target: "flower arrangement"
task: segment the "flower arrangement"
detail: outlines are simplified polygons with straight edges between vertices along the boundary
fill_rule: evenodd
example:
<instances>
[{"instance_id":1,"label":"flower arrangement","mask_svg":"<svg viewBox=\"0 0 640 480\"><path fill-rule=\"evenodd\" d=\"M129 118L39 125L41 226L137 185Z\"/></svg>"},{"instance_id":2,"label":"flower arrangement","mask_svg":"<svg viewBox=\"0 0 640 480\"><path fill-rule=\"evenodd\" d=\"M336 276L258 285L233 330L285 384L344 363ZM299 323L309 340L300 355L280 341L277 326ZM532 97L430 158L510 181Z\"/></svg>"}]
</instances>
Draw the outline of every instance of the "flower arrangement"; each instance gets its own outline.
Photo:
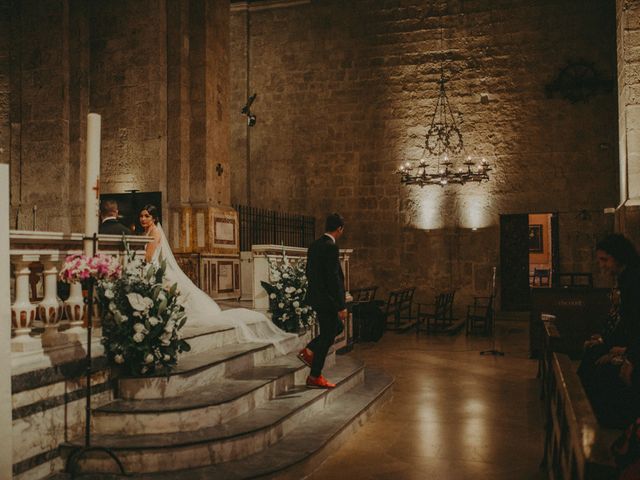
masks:
<instances>
[{"instance_id":1,"label":"flower arrangement","mask_svg":"<svg viewBox=\"0 0 640 480\"><path fill-rule=\"evenodd\" d=\"M61 281L68 283L84 282L92 278L99 280L114 280L120 277L122 272L122 267L116 258L110 255L102 254L99 253L94 256L89 256L81 254L75 254L67 256L60 272L59 277Z\"/></svg>"},{"instance_id":2,"label":"flower arrangement","mask_svg":"<svg viewBox=\"0 0 640 480\"><path fill-rule=\"evenodd\" d=\"M167 373L176 365L179 353L191 350L189 344L181 338L180 331L187 319L176 284L168 285L165 281L166 262L148 263L140 259L130 258L119 279L104 279L98 283L98 294L102 307L103 343L107 357L115 364L122 367L131 375L148 375L159 372Z\"/></svg>"},{"instance_id":3,"label":"flower arrangement","mask_svg":"<svg viewBox=\"0 0 640 480\"><path fill-rule=\"evenodd\" d=\"M272 315L272 321L280 328L288 332L296 332L314 324L316 319L316 312L304 302L308 283L306 275L306 260L291 262L283 251L282 259L269 259L270 280L274 283L260 282L269 295L269 311Z\"/></svg>"}]
</instances>

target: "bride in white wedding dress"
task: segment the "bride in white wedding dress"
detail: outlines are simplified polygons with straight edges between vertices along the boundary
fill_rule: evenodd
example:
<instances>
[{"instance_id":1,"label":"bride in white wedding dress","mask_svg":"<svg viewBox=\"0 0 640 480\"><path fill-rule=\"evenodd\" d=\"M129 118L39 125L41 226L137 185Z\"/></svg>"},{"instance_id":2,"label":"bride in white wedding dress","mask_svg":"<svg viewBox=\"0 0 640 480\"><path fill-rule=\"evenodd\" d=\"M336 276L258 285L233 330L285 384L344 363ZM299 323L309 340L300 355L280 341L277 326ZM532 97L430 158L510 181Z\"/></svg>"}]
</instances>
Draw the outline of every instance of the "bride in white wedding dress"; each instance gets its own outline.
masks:
<instances>
[{"instance_id":1,"label":"bride in white wedding dress","mask_svg":"<svg viewBox=\"0 0 640 480\"><path fill-rule=\"evenodd\" d=\"M165 277L170 284L177 283L178 289L183 299L187 320L184 333L200 331L208 327L218 327L230 326L235 328L239 342L266 342L273 343L276 349L283 354L298 348L297 335L284 332L262 313L243 308L233 309L222 311L216 302L208 295L197 287L180 268L173 254L170 246L158 220L158 212L156 207L152 205L145 205L139 215L139 221L144 229L145 235L152 237L152 241L147 244L145 251L145 260L159 262L162 258L166 263Z\"/></svg>"}]
</instances>

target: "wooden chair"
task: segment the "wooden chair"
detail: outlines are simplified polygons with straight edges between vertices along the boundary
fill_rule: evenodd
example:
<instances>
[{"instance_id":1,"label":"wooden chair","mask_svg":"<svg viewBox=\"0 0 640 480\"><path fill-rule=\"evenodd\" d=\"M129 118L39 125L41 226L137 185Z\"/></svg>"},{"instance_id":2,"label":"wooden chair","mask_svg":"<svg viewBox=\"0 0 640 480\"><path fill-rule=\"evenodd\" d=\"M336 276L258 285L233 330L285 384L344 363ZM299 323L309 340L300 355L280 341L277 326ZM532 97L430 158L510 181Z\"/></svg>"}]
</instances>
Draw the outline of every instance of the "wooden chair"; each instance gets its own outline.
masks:
<instances>
[{"instance_id":1,"label":"wooden chair","mask_svg":"<svg viewBox=\"0 0 640 480\"><path fill-rule=\"evenodd\" d=\"M593 277L592 273L584 272L564 272L557 274L558 286L562 288L593 288Z\"/></svg>"},{"instance_id":2,"label":"wooden chair","mask_svg":"<svg viewBox=\"0 0 640 480\"><path fill-rule=\"evenodd\" d=\"M549 287L550 285L551 274L550 269L541 269L535 268L533 273L532 286Z\"/></svg>"},{"instance_id":3,"label":"wooden chair","mask_svg":"<svg viewBox=\"0 0 640 480\"><path fill-rule=\"evenodd\" d=\"M452 326L453 322L453 304L455 296L455 289L454 291L444 292L437 295L433 304L424 304L418 303L418 308L416 320L416 334L418 334L424 322L428 334L432 332L443 331ZM427 307L427 310L423 310L423 307Z\"/></svg>"},{"instance_id":4,"label":"wooden chair","mask_svg":"<svg viewBox=\"0 0 640 480\"><path fill-rule=\"evenodd\" d=\"M370 287L365 287L351 290L350 292L353 299L352 304L354 305L372 302L375 300L376 293L379 286L372 286Z\"/></svg>"},{"instance_id":5,"label":"wooden chair","mask_svg":"<svg viewBox=\"0 0 640 480\"><path fill-rule=\"evenodd\" d=\"M348 305L349 309L352 313L353 323L353 341L357 342L361 340L362 327L362 323L366 318L366 311L363 317L363 311L368 307L375 302L375 298L378 286L373 286L369 287L365 287L351 290L350 292L353 299Z\"/></svg>"},{"instance_id":6,"label":"wooden chair","mask_svg":"<svg viewBox=\"0 0 640 480\"><path fill-rule=\"evenodd\" d=\"M412 315L413 296L415 291L415 287L411 287L402 289L391 291L386 306L385 311L386 325L388 330L405 330L412 327L414 323ZM401 320L409 320L404 322Z\"/></svg>"},{"instance_id":7,"label":"wooden chair","mask_svg":"<svg viewBox=\"0 0 640 480\"><path fill-rule=\"evenodd\" d=\"M493 305L494 299L493 295L488 297L474 297L474 300L473 304L468 306L466 320L466 335L476 332L480 332L484 334L490 334L492 329L493 311L494 306Z\"/></svg>"}]
</instances>

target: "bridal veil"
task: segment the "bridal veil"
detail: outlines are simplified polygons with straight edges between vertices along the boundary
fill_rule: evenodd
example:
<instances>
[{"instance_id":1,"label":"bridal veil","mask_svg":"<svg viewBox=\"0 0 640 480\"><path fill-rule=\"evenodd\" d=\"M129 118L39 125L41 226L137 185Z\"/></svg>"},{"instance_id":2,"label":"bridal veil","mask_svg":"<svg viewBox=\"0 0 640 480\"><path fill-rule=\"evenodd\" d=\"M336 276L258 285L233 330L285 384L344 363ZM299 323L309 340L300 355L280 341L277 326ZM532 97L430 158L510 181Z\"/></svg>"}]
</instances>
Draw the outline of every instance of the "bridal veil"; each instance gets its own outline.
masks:
<instances>
[{"instance_id":1,"label":"bridal veil","mask_svg":"<svg viewBox=\"0 0 640 480\"><path fill-rule=\"evenodd\" d=\"M239 308L222 311L218 304L207 294L196 286L182 270L178 264L162 228L160 224L156 224L161 236L160 246L155 251L153 261L163 258L166 263L166 278L171 283L177 283L187 317L186 331L212 326L231 326L235 328L239 342L266 342L273 343L276 349L282 354L286 353L286 340L297 337L297 335L284 332L262 313L243 308Z\"/></svg>"}]
</instances>

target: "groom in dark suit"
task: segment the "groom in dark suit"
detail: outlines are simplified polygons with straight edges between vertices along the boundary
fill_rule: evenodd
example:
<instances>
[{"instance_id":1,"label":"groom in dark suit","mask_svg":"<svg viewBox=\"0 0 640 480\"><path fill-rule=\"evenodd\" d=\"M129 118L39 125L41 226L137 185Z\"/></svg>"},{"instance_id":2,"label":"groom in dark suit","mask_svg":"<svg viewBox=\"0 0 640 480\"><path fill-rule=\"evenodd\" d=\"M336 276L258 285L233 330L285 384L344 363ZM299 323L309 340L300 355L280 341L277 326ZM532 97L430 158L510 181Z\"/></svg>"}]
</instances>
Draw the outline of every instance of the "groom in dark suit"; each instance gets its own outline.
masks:
<instances>
[{"instance_id":1,"label":"groom in dark suit","mask_svg":"<svg viewBox=\"0 0 640 480\"><path fill-rule=\"evenodd\" d=\"M321 374L329 348L334 342L336 336L343 331L343 324L347 316L345 297L344 276L339 259L339 251L336 241L342 236L344 229L344 220L337 212L327 216L324 235L312 243L308 250L306 273L308 285L306 301L316 312L321 333L309 343L297 356L300 360L312 368L306 382L308 387L315 388L334 388L335 384L328 382Z\"/></svg>"},{"instance_id":2,"label":"groom in dark suit","mask_svg":"<svg viewBox=\"0 0 640 480\"><path fill-rule=\"evenodd\" d=\"M131 235L131 230L118 221L118 216L119 214L117 201L113 200L103 200L100 205L101 224L99 227L99 234L122 235L122 234Z\"/></svg>"}]
</instances>

